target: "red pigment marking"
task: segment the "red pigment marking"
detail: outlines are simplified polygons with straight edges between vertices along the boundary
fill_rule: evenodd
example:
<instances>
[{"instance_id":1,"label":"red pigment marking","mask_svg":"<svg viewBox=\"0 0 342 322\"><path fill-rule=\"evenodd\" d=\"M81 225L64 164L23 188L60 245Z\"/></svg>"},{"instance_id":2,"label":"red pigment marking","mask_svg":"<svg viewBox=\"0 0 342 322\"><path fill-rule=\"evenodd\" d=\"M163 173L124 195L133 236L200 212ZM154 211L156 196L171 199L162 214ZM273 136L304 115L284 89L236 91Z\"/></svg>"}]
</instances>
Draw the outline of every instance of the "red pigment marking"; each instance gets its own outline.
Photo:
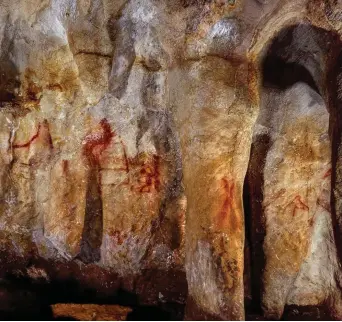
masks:
<instances>
[{"instance_id":1,"label":"red pigment marking","mask_svg":"<svg viewBox=\"0 0 342 322\"><path fill-rule=\"evenodd\" d=\"M120 138L120 142L123 150L124 157L125 169L126 173L129 173L130 170L128 157L127 156L126 148L121 139Z\"/></svg>"},{"instance_id":2,"label":"red pigment marking","mask_svg":"<svg viewBox=\"0 0 342 322\"><path fill-rule=\"evenodd\" d=\"M225 197L220 211L218 217L218 223L220 227L226 219L230 219L232 223L232 228L235 229L236 227L236 223L235 218L231 218L231 213L233 209L233 199L234 195L235 183L230 181L225 178L221 178L221 185L223 186L224 194Z\"/></svg>"},{"instance_id":3,"label":"red pigment marking","mask_svg":"<svg viewBox=\"0 0 342 322\"><path fill-rule=\"evenodd\" d=\"M67 174L69 166L68 160L62 160L62 168L63 174Z\"/></svg>"},{"instance_id":4,"label":"red pigment marking","mask_svg":"<svg viewBox=\"0 0 342 322\"><path fill-rule=\"evenodd\" d=\"M47 120L45 119L42 124L40 122L38 125L37 131L26 143L16 144L12 145L13 149L24 148L28 148L42 133L44 136L44 131L46 135L47 133L47 140L51 149L53 149L53 143L51 135L49 129L49 124ZM42 130L44 130L43 134L42 131Z\"/></svg>"},{"instance_id":5,"label":"red pigment marking","mask_svg":"<svg viewBox=\"0 0 342 322\"><path fill-rule=\"evenodd\" d=\"M152 161L143 162L138 155L133 158L128 158L126 146L120 137L119 143L122 148L122 157L116 161L122 163L124 165L114 170L117 171L125 171L128 175L132 169L134 174L133 183L131 184L131 180L129 177L119 185L128 185L132 191L143 193L150 193L152 190L159 191L160 187L160 157L157 155L152 155ZM109 131L101 131L104 132L100 135L97 133L88 135L86 139L88 143L85 147L86 155L90 156L92 163L98 164L99 156L106 147L103 148L102 137L109 137ZM138 172L134 171L138 167Z\"/></svg>"},{"instance_id":6,"label":"red pigment marking","mask_svg":"<svg viewBox=\"0 0 342 322\"><path fill-rule=\"evenodd\" d=\"M294 205L295 205L293 211L293 215L292 213L293 217L297 214L296 213L297 209L299 209L307 211L309 210L309 207L302 201L300 196L296 196L293 201Z\"/></svg>"},{"instance_id":7,"label":"red pigment marking","mask_svg":"<svg viewBox=\"0 0 342 322\"><path fill-rule=\"evenodd\" d=\"M24 148L30 147L31 143L36 140L39 136L41 128L41 124L39 122L38 127L36 134L35 134L30 138L28 142L19 144L15 144L13 145L13 149Z\"/></svg>"},{"instance_id":8,"label":"red pigment marking","mask_svg":"<svg viewBox=\"0 0 342 322\"><path fill-rule=\"evenodd\" d=\"M332 169L331 168L324 174L323 179L324 179L330 176L331 176L332 172Z\"/></svg>"},{"instance_id":9,"label":"red pigment marking","mask_svg":"<svg viewBox=\"0 0 342 322\"><path fill-rule=\"evenodd\" d=\"M157 191L159 191L160 185L160 157L156 155L153 155L152 164L147 163L143 165L142 169L140 171L140 175L141 175L138 181L142 184L141 185L138 189L141 193L147 192L151 192L152 188L153 188Z\"/></svg>"},{"instance_id":10,"label":"red pigment marking","mask_svg":"<svg viewBox=\"0 0 342 322\"><path fill-rule=\"evenodd\" d=\"M122 245L125 239L128 237L126 233L123 233L117 230L114 230L110 232L109 235L118 245Z\"/></svg>"},{"instance_id":11,"label":"red pigment marking","mask_svg":"<svg viewBox=\"0 0 342 322\"><path fill-rule=\"evenodd\" d=\"M121 144L124 156L124 161L125 167L122 169L121 170L125 171L127 174L128 175L130 170L130 164L129 160L127 156L126 148L121 138L120 140L120 144ZM123 184L129 185L130 184L130 180L129 176L127 176L127 179Z\"/></svg>"},{"instance_id":12,"label":"red pigment marking","mask_svg":"<svg viewBox=\"0 0 342 322\"><path fill-rule=\"evenodd\" d=\"M111 127L106 118L100 121L101 132L92 133L86 136L83 142L84 146L83 151L84 154L92 165L99 165L100 159L99 161L101 155L106 149L110 143L115 134L111 129Z\"/></svg>"}]
</instances>

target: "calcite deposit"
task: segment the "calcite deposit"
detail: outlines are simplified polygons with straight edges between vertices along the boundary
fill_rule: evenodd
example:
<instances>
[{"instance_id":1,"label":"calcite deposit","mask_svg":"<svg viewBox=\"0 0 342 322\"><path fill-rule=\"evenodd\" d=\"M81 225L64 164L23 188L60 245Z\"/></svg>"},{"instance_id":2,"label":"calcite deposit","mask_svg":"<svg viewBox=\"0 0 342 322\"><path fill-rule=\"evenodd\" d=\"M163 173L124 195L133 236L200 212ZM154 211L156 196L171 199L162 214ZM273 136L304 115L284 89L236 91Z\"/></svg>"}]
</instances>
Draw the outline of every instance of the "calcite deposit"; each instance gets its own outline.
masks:
<instances>
[{"instance_id":1,"label":"calcite deposit","mask_svg":"<svg viewBox=\"0 0 342 322\"><path fill-rule=\"evenodd\" d=\"M155 306L170 313L172 318L228 320L312 318L342 319L342 113L342 1L335 0L0 0L0 276L4 304L13 302L8 287L27 288L47 304L75 302ZM15 301L0 309L4 312L18 306Z\"/></svg>"}]
</instances>

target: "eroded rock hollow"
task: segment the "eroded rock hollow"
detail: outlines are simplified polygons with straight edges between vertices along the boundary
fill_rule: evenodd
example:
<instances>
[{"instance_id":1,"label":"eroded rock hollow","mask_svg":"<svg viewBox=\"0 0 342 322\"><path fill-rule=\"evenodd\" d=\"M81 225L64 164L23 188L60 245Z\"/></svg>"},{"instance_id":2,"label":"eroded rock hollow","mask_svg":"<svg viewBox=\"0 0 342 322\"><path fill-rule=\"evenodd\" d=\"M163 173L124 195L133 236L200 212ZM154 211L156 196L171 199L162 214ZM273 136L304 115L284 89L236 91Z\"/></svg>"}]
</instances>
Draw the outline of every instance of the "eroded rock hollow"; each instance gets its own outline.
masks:
<instances>
[{"instance_id":1,"label":"eroded rock hollow","mask_svg":"<svg viewBox=\"0 0 342 322\"><path fill-rule=\"evenodd\" d=\"M3 302L0 312L14 314L20 303L15 294L23 287L50 306L55 303L102 303L157 307L174 319L206 319L223 320L312 318L342 319L342 110L342 2L330 0L143 0L0 0L0 273Z\"/></svg>"}]
</instances>

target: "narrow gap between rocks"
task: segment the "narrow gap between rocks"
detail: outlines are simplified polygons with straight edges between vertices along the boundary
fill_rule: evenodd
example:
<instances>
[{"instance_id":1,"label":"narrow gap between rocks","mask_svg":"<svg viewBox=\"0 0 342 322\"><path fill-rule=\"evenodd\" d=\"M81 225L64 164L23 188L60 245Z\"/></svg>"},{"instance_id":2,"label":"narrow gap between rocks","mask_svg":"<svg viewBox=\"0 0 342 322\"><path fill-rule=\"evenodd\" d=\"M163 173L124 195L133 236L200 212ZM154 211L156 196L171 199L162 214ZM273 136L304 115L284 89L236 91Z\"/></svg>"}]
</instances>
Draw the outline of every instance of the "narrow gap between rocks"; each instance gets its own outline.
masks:
<instances>
[{"instance_id":1,"label":"narrow gap between rocks","mask_svg":"<svg viewBox=\"0 0 342 322\"><path fill-rule=\"evenodd\" d=\"M333 57L328 68L326 83L327 84L328 92L329 110L330 114L329 129L330 137L332 144L332 151L331 192L331 206L332 222L334 230L334 238L337 249L339 261L342 262L342 238L341 234L342 228L342 224L340 216L338 213L338 195L334 196L334 191L339 191L338 187L339 177L338 172L339 174L339 146L341 146L342 128L342 116L341 112L342 106L342 98L340 94L341 88L342 62L342 44L338 36L334 35L336 39L335 42L336 43Z\"/></svg>"}]
</instances>

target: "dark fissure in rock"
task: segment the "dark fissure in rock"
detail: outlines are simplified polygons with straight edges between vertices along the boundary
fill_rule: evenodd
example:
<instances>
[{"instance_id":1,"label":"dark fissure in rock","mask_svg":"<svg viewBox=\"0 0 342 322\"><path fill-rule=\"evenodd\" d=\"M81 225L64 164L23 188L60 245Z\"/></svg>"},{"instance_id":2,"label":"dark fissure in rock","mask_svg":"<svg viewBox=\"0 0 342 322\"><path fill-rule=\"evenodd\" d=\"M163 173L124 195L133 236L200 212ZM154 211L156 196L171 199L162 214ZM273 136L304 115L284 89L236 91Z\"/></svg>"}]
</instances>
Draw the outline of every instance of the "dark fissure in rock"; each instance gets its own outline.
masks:
<instances>
[{"instance_id":1,"label":"dark fissure in rock","mask_svg":"<svg viewBox=\"0 0 342 322\"><path fill-rule=\"evenodd\" d=\"M86 204L84 226L82 235L81 246L81 250L78 258L85 263L89 263L98 262L101 257L101 249L103 230L103 212L102 205L101 188L98 176L98 171L96 167L90 170L86 195Z\"/></svg>"},{"instance_id":2,"label":"dark fissure in rock","mask_svg":"<svg viewBox=\"0 0 342 322\"><path fill-rule=\"evenodd\" d=\"M250 295L251 297L246 306L247 315L262 314L261 304L262 288L262 274L265 264L265 257L263 249L263 245L265 234L265 218L263 212L263 189L264 177L263 173L265 161L271 143L268 135L259 135L254 141L252 145L249 164L246 178L244 186L244 202L245 218L246 236L250 249Z\"/></svg>"}]
</instances>

